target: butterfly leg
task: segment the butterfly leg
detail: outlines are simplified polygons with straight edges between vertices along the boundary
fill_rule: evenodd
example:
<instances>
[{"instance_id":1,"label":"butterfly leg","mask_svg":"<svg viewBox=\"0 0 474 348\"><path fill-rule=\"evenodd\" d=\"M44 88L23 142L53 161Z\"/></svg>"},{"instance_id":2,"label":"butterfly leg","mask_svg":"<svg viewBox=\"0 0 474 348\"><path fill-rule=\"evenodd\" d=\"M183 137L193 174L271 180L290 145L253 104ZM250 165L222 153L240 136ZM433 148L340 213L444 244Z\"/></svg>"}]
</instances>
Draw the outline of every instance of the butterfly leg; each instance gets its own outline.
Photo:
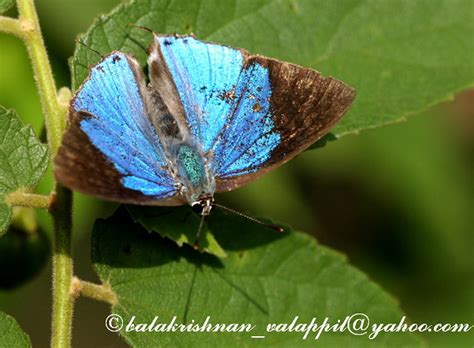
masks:
<instances>
[{"instance_id":1,"label":"butterfly leg","mask_svg":"<svg viewBox=\"0 0 474 348\"><path fill-rule=\"evenodd\" d=\"M204 219L206 215L201 215L201 217L198 229L196 236L195 243L194 241L193 247L195 250L199 250L199 242L201 233L204 223Z\"/></svg>"}]
</instances>

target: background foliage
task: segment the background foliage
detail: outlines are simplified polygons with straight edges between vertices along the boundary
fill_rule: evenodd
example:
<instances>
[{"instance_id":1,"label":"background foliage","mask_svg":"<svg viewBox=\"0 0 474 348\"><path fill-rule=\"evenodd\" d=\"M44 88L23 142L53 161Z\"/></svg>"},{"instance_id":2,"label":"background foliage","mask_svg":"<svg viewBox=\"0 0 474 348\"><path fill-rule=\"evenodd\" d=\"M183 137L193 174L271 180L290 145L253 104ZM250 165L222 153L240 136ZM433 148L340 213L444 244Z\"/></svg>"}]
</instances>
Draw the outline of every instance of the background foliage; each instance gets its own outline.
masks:
<instances>
[{"instance_id":1,"label":"background foliage","mask_svg":"<svg viewBox=\"0 0 474 348\"><path fill-rule=\"evenodd\" d=\"M257 215L271 216L294 227L314 234L322 243L347 253L352 263L365 271L399 299L403 308L414 322L458 322L472 320L474 305L469 295L474 290L473 277L471 218L473 193L472 188L472 98L467 94L454 103L431 111L404 124L341 139L317 151L310 151L259 181L241 190L217 198L229 205ZM185 7L180 1L171 3L158 1L150 17L168 10L165 23L146 17L138 24L161 23L155 30L165 31L193 31L201 37L246 48L253 52L265 54L309 66L342 79L356 87L359 95L353 110L333 134L339 135L377 124L395 121L449 96L445 91L455 91L473 84L474 68L466 57L472 51L472 5L463 1L319 2L319 7L312 7L310 2L237 2L231 14L217 2L203 2L203 8L197 8L198 1ZM69 85L66 59L72 55L73 39L78 32L86 30L96 13L112 8L114 1L73 3L75 2L38 1L39 13L59 85ZM0 35L0 104L15 109L40 134L40 108L23 46L15 39ZM14 315L39 346L47 345L49 332L47 320L39 322L30 318L49 317L49 277L47 268L39 278L15 292L0 292L0 308ZM96 216L106 216L115 207L80 197L80 202L76 205L77 273L83 278L92 279L88 242L92 223ZM75 317L75 342L77 346L120 342L102 328L107 306L80 299ZM144 60L144 54L132 40L124 40L124 32L111 30L117 23L103 19L95 23L97 28L86 42L100 48L101 52L116 48L128 49ZM443 346L470 342L472 335L433 335L426 337L433 345ZM149 39L146 33L126 28L136 40L146 46ZM98 57L84 49L76 55L85 65ZM77 67L73 75L77 81L84 77L85 71ZM98 335L93 338L85 334L95 327ZM274 28L282 24L287 28L282 35ZM134 14L138 20L141 12L150 10L138 8ZM105 47L101 38L107 37L110 47ZM42 223L46 230L48 222L45 216ZM99 267L99 276L108 270ZM120 25L131 20L122 17ZM296 36L299 45L290 44ZM310 27L316 17L320 22Z\"/></svg>"}]
</instances>

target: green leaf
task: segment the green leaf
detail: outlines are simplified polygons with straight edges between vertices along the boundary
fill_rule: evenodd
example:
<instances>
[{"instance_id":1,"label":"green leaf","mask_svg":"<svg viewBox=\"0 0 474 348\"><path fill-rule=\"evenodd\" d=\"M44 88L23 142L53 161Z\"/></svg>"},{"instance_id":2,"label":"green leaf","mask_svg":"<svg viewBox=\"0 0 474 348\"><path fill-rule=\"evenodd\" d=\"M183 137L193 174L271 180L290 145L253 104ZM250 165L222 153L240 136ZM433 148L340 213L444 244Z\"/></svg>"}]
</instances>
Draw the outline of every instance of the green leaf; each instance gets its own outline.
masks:
<instances>
[{"instance_id":1,"label":"green leaf","mask_svg":"<svg viewBox=\"0 0 474 348\"><path fill-rule=\"evenodd\" d=\"M22 330L16 321L10 316L0 311L0 348L4 348L17 347L19 348L24 347L31 347L31 343L29 338Z\"/></svg>"},{"instance_id":2,"label":"green leaf","mask_svg":"<svg viewBox=\"0 0 474 348\"><path fill-rule=\"evenodd\" d=\"M227 253L228 258L220 259L212 255L200 253L188 246L180 247L157 234L149 233L129 218L125 210L119 210L112 217L97 221L94 227L92 242L93 247L92 258L100 279L110 285L118 297L118 303L111 308L113 313L121 316L124 322L121 334L133 347L169 346L198 347L271 346L286 347L315 346L314 334L304 341L301 333L266 333L267 323L289 323L298 315L300 323L309 323L314 316L320 325L327 316L332 324L354 313L365 313L373 323L399 322L403 315L396 302L363 274L348 264L343 256L318 244L309 236L293 231L278 233L238 217L217 213L209 217L208 224ZM186 333L128 332L124 329L134 315L136 323L151 323L156 315L160 323L169 323L175 315L178 323L201 323L210 315L210 323L250 323L256 326L251 333ZM354 336L346 332L322 333L317 345L323 347L421 347L421 341L411 333L382 333L373 341L366 336ZM250 335L266 335L264 340L252 339Z\"/></svg>"},{"instance_id":3,"label":"green leaf","mask_svg":"<svg viewBox=\"0 0 474 348\"><path fill-rule=\"evenodd\" d=\"M48 166L48 151L46 146L39 142L30 126L23 126L13 110L8 110L0 106L0 236L5 232L11 220L12 214L12 208L3 200L7 194L17 190L27 190L37 185Z\"/></svg>"},{"instance_id":4,"label":"green leaf","mask_svg":"<svg viewBox=\"0 0 474 348\"><path fill-rule=\"evenodd\" d=\"M318 0L312 1L281 0L227 1L204 0L191 2L186 0L166 1L143 0L124 4L108 15L100 17L81 40L104 55L115 49L135 54L144 66L146 54L144 50L150 43L152 35L129 24L134 24L147 27L159 33L195 33L198 38L247 49L251 52L273 57L319 70L324 74L333 76L355 87L357 94L356 101L347 115L333 130L329 139L403 120L409 115L421 111L429 106L452 97L454 93L474 85L474 41L474 13L472 0L365 1L361 0L335 1ZM100 57L88 48L78 45L71 63L73 87L77 88L87 75L87 65L97 62Z\"/></svg>"},{"instance_id":5,"label":"green leaf","mask_svg":"<svg viewBox=\"0 0 474 348\"><path fill-rule=\"evenodd\" d=\"M179 247L185 244L191 245L195 244L198 229L200 222L200 218L188 207L176 207L164 208L141 206L128 206L127 208L133 220L141 225L150 232L155 232L176 242ZM219 257L225 257L226 253L221 247L215 239L212 232L209 228L206 222L204 222L199 243L199 250L213 254Z\"/></svg>"},{"instance_id":6,"label":"green leaf","mask_svg":"<svg viewBox=\"0 0 474 348\"><path fill-rule=\"evenodd\" d=\"M14 6L15 2L15 0L0 0L0 14L4 13L12 7Z\"/></svg>"}]
</instances>

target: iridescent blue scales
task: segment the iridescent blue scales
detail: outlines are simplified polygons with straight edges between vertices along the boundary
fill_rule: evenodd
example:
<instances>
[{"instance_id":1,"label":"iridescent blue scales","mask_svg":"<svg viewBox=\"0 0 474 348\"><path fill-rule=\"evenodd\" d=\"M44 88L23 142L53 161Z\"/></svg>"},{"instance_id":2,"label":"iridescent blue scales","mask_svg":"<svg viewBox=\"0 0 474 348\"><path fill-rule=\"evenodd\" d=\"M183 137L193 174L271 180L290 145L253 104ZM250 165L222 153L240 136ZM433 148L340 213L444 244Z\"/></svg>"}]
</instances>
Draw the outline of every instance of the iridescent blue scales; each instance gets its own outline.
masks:
<instances>
[{"instance_id":1,"label":"iridescent blue scales","mask_svg":"<svg viewBox=\"0 0 474 348\"><path fill-rule=\"evenodd\" d=\"M147 116L145 107L141 92L144 86L142 81L136 81L132 68L133 61L129 61L124 54L118 52L105 59L91 70L90 78L77 94L72 104L74 110L84 112L91 116L80 121L80 128L88 137L93 145L104 154L107 158L122 175L122 182L125 187L138 190L146 195L157 196L163 196L175 194L174 181L166 169L167 161L163 147L157 134Z\"/></svg>"},{"instance_id":2,"label":"iridescent blue scales","mask_svg":"<svg viewBox=\"0 0 474 348\"><path fill-rule=\"evenodd\" d=\"M270 110L271 85L268 69L256 62L244 67L244 58L241 51L224 46L204 43L193 38L169 37L158 37L164 58L171 73L184 108L193 137L199 143L203 153L214 152L213 171L218 176L227 177L255 171L259 165L269 158L272 150L278 145L280 138L279 134L272 131L274 127Z\"/></svg>"},{"instance_id":3,"label":"iridescent blue scales","mask_svg":"<svg viewBox=\"0 0 474 348\"><path fill-rule=\"evenodd\" d=\"M92 195L116 201L141 204L176 205L195 202L213 196L215 191L226 191L240 186L290 159L319 139L340 119L354 98L354 91L340 81L322 77L318 72L268 58L251 55L243 50L200 41L191 36L163 36L155 34L148 61L150 82L147 86L140 66L131 55L115 51L91 68L89 76L76 93L70 108L71 123L55 161L56 178L65 185Z\"/></svg>"}]
</instances>

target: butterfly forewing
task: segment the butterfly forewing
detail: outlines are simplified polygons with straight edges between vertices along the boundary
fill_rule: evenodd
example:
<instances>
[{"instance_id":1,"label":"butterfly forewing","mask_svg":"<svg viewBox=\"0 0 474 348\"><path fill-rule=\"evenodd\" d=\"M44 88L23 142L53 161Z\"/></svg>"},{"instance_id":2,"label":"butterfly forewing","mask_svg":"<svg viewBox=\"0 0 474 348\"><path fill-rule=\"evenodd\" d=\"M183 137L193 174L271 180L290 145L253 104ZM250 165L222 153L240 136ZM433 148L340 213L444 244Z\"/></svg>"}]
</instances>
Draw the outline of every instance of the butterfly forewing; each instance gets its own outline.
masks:
<instances>
[{"instance_id":1,"label":"butterfly forewing","mask_svg":"<svg viewBox=\"0 0 474 348\"><path fill-rule=\"evenodd\" d=\"M176 193L175 183L167 168L168 163L160 141L147 115L144 98L145 81L135 60L120 52L113 52L92 68L89 77L82 85L71 103L70 126L63 139L63 143L55 160L55 174L58 180L65 185L83 192L103 198L124 202L162 204L176 204L174 197Z\"/></svg>"},{"instance_id":2,"label":"butterfly forewing","mask_svg":"<svg viewBox=\"0 0 474 348\"><path fill-rule=\"evenodd\" d=\"M156 81L156 76L164 74L168 71L172 78L176 90L186 115L186 121L195 142L199 144L202 151L206 153L211 150L222 128L226 126L235 106L234 98L226 98L225 92L231 90L238 82L244 59L241 51L230 47L202 42L190 36L165 36L155 35L150 58L157 57L148 61L150 67L163 67L161 72L157 69L151 69L151 82ZM159 81L152 84L159 84Z\"/></svg>"},{"instance_id":3,"label":"butterfly forewing","mask_svg":"<svg viewBox=\"0 0 474 348\"><path fill-rule=\"evenodd\" d=\"M221 172L217 180L217 191L228 191L241 186L289 160L314 143L329 131L341 118L347 110L355 97L355 91L344 83L333 78L321 76L319 72L292 64L259 56L249 56L246 62L247 66L257 65L266 70L270 84L268 90L262 89L260 95L255 96L255 100L263 96L269 104L268 110L259 103L254 104L253 109L262 110L266 113L260 117L262 123L268 125L272 129L261 133L261 137L246 144L243 140L238 146L242 148L240 155L235 161L241 164L238 168L231 168L226 172ZM271 146L270 154L262 159L262 151L266 153ZM222 140L226 142L236 143L232 137ZM248 128L255 128L255 124L250 124Z\"/></svg>"}]
</instances>

